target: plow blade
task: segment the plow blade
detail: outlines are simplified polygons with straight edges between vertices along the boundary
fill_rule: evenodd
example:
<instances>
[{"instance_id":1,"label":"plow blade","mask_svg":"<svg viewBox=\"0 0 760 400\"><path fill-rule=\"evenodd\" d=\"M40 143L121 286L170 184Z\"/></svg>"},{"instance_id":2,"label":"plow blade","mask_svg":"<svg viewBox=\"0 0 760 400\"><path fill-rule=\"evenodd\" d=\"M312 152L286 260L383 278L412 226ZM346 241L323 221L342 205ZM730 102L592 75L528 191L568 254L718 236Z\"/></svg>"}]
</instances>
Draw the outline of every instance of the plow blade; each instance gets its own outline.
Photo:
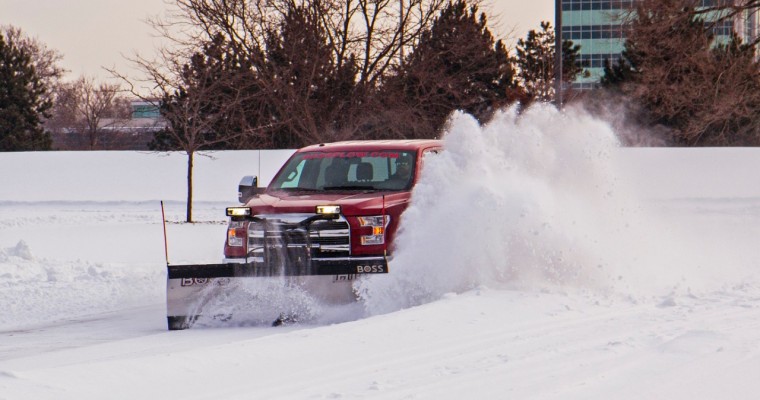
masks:
<instances>
[{"instance_id":1,"label":"plow blade","mask_svg":"<svg viewBox=\"0 0 760 400\"><path fill-rule=\"evenodd\" d=\"M308 290L313 289L322 293L321 297L328 299L353 297L352 282L358 275L388 273L388 263L384 256L371 258L311 259L307 265L289 266L272 266L261 263L234 263L179 265L167 265L167 319L169 331L189 328L202 313L204 305L214 298L235 289L232 282L238 282L242 279L259 278L286 278L296 280Z\"/></svg>"}]
</instances>

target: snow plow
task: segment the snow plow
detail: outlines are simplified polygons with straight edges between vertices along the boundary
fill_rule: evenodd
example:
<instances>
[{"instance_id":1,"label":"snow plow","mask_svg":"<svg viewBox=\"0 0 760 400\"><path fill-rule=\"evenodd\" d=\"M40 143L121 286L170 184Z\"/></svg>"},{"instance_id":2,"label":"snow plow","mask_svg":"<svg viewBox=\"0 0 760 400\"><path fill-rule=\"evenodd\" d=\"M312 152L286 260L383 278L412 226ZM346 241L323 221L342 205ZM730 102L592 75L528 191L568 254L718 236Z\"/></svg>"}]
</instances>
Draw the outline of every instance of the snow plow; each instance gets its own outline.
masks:
<instances>
[{"instance_id":1,"label":"snow plow","mask_svg":"<svg viewBox=\"0 0 760 400\"><path fill-rule=\"evenodd\" d=\"M425 155L440 151L441 143L435 140L391 140L387 141L356 141L314 145L297 150L275 176L267 188L258 188L256 177L244 177L239 186L238 199L243 206L227 207L226 214L229 220L224 248L224 261L218 264L167 265L167 317L169 330L190 328L200 316L207 314L206 304L223 300L233 291L250 280L266 279L304 290L319 300L328 303L344 303L356 300L352 282L367 274L384 274L389 272L388 260L393 249L392 244L401 214L407 207Z\"/></svg>"}]
</instances>

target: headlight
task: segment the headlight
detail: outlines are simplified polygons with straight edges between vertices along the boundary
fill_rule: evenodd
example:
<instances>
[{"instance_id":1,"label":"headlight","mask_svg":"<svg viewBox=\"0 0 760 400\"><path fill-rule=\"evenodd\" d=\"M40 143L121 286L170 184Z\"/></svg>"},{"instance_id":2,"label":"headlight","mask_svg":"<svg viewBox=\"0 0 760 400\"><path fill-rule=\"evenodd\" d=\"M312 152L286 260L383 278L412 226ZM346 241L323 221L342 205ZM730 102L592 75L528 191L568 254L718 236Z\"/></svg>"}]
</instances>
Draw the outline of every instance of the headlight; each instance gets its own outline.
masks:
<instances>
[{"instance_id":1,"label":"headlight","mask_svg":"<svg viewBox=\"0 0 760 400\"><path fill-rule=\"evenodd\" d=\"M227 242L228 246L235 247L242 247L244 243L247 233L246 225L240 221L233 221L228 225L227 236Z\"/></svg>"},{"instance_id":2,"label":"headlight","mask_svg":"<svg viewBox=\"0 0 760 400\"><path fill-rule=\"evenodd\" d=\"M362 216L357 218L361 227L368 227L372 229L370 235L362 235L360 238L362 245L380 245L384 244L385 234L385 230L390 220L390 215L381 216Z\"/></svg>"}]
</instances>

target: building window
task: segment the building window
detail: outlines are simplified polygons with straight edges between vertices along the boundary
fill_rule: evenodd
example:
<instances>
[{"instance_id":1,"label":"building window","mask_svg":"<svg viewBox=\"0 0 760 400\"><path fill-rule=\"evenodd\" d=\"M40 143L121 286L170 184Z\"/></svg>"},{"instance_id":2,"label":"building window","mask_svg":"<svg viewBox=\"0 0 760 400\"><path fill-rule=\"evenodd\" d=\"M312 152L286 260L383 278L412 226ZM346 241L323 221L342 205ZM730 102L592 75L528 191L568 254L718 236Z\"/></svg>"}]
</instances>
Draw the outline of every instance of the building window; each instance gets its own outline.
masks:
<instances>
[{"instance_id":1,"label":"building window","mask_svg":"<svg viewBox=\"0 0 760 400\"><path fill-rule=\"evenodd\" d=\"M731 5L733 4L733 0L700 0L698 7L711 7L726 6Z\"/></svg>"},{"instance_id":2,"label":"building window","mask_svg":"<svg viewBox=\"0 0 760 400\"><path fill-rule=\"evenodd\" d=\"M578 25L562 26L562 36L563 40L601 39L624 39L626 36L623 27L619 24L608 24L604 25Z\"/></svg>"},{"instance_id":3,"label":"building window","mask_svg":"<svg viewBox=\"0 0 760 400\"><path fill-rule=\"evenodd\" d=\"M719 22L713 25L706 22L705 25L711 28L712 33L716 36L730 36L733 32L733 21L728 20Z\"/></svg>"},{"instance_id":4,"label":"building window","mask_svg":"<svg viewBox=\"0 0 760 400\"><path fill-rule=\"evenodd\" d=\"M600 87L600 83L596 82L572 82L571 87L575 90L583 91L584 90L591 90Z\"/></svg>"},{"instance_id":5,"label":"building window","mask_svg":"<svg viewBox=\"0 0 760 400\"><path fill-rule=\"evenodd\" d=\"M562 0L562 11L574 11L597 10L620 10L631 9L636 0Z\"/></svg>"},{"instance_id":6,"label":"building window","mask_svg":"<svg viewBox=\"0 0 760 400\"><path fill-rule=\"evenodd\" d=\"M615 65L623 56L619 53L599 53L595 54L580 54L576 61L577 65L583 68L603 68L605 60L610 60L611 65Z\"/></svg>"}]
</instances>

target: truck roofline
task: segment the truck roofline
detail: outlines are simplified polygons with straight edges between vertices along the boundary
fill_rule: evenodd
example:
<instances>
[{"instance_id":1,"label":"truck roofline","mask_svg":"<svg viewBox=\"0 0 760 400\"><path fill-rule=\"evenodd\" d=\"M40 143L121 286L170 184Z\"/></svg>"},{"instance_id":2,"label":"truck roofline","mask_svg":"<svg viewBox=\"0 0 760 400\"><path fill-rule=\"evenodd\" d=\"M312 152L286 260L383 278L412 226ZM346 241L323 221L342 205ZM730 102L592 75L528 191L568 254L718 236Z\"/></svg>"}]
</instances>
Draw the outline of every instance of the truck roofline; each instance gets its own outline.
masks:
<instances>
[{"instance_id":1,"label":"truck roofline","mask_svg":"<svg viewBox=\"0 0 760 400\"><path fill-rule=\"evenodd\" d=\"M408 140L359 140L317 144L304 147L298 150L298 152L320 151L330 150L328 151L345 151L374 150L380 151L391 150L415 150L424 149L432 147L442 147L443 143L441 140L433 139L412 139Z\"/></svg>"}]
</instances>

